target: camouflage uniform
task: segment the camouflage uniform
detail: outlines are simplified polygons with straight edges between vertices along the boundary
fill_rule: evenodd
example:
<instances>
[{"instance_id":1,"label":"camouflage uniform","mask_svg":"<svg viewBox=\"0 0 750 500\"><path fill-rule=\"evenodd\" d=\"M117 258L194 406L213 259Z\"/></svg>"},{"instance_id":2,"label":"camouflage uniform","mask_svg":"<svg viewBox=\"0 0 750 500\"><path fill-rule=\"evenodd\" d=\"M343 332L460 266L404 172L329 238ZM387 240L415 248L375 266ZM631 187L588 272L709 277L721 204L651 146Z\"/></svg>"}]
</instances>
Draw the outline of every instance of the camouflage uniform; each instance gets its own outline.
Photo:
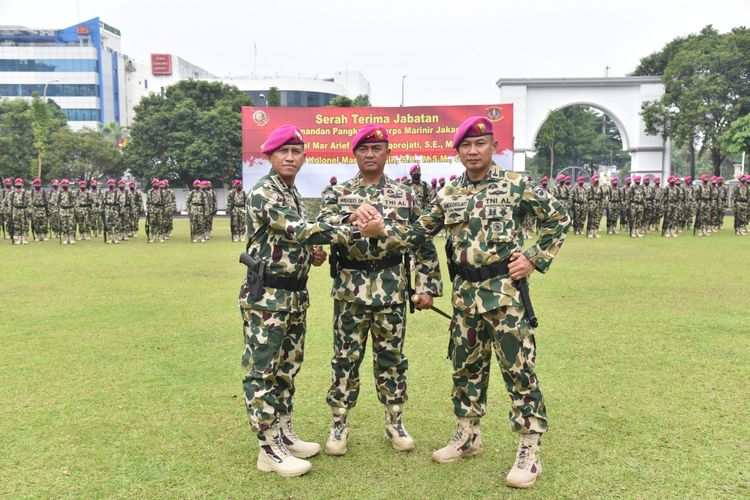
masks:
<instances>
[{"instance_id":1,"label":"camouflage uniform","mask_svg":"<svg viewBox=\"0 0 750 500\"><path fill-rule=\"evenodd\" d=\"M127 241L129 238L130 213L132 201L132 196L124 186L121 186L117 191L117 202L119 206L117 229L117 238L121 241Z\"/></svg>"},{"instance_id":2,"label":"camouflage uniform","mask_svg":"<svg viewBox=\"0 0 750 500\"><path fill-rule=\"evenodd\" d=\"M2 199L2 205L0 205L0 214L2 214L3 222L6 236L4 237L9 240L12 229L10 227L9 212L10 212L8 202L10 193L11 193L13 189L12 184L5 184L5 189L2 189L3 196Z\"/></svg>"},{"instance_id":3,"label":"camouflage uniform","mask_svg":"<svg viewBox=\"0 0 750 500\"><path fill-rule=\"evenodd\" d=\"M136 189L130 189L130 200L131 202L129 214L129 235L136 238L139 231L139 220L143 210L143 197L140 191Z\"/></svg>"},{"instance_id":4,"label":"camouflage uniform","mask_svg":"<svg viewBox=\"0 0 750 500\"><path fill-rule=\"evenodd\" d=\"M424 181L420 180L416 180L412 178L411 182L408 184L411 188L414 194L415 200L419 202L421 208L426 209L429 205L432 198L430 186Z\"/></svg>"},{"instance_id":5,"label":"camouflage uniform","mask_svg":"<svg viewBox=\"0 0 750 500\"><path fill-rule=\"evenodd\" d=\"M164 216L165 203L163 191L157 185L153 185L151 190L147 194L146 203L150 237L149 242L157 241L164 242L165 233Z\"/></svg>"},{"instance_id":6,"label":"camouflage uniform","mask_svg":"<svg viewBox=\"0 0 750 500\"><path fill-rule=\"evenodd\" d=\"M29 223L32 213L31 198L30 193L21 187L18 189L13 189L7 196L5 201L6 205L6 213L8 217L9 233L12 235L14 244L28 244Z\"/></svg>"},{"instance_id":7,"label":"camouflage uniform","mask_svg":"<svg viewBox=\"0 0 750 500\"><path fill-rule=\"evenodd\" d=\"M644 182L643 190L644 192L644 200L642 222L640 230L645 235L652 228L653 208L655 200L654 188L650 184L650 182Z\"/></svg>"},{"instance_id":8,"label":"camouflage uniform","mask_svg":"<svg viewBox=\"0 0 750 500\"><path fill-rule=\"evenodd\" d=\"M620 226L621 230L625 229L629 230L630 226L629 217L630 219L630 201L629 192L631 188L631 184L627 181L622 188L622 198L620 218Z\"/></svg>"},{"instance_id":9,"label":"camouflage uniform","mask_svg":"<svg viewBox=\"0 0 750 500\"><path fill-rule=\"evenodd\" d=\"M510 420L514 430L524 434L545 432L547 425L545 405L535 370L535 346L534 333L528 322L519 293L507 271L507 261L513 252L522 251L539 272L546 272L564 240L570 221L562 205L538 187L532 188L524 177L517 173L505 171L493 164L486 178L473 184L465 173L439 192L428 213L423 214L413 229L407 228L402 236L407 243L420 244L426 235L435 235L445 224L448 228L451 253L447 256L457 267L452 296L453 314L449 352L453 365L453 404L456 417L480 419L485 413L490 364L493 349L498 360L511 402ZM543 221L539 239L524 252L521 223L525 213L531 213Z\"/></svg>"},{"instance_id":10,"label":"camouflage uniform","mask_svg":"<svg viewBox=\"0 0 750 500\"><path fill-rule=\"evenodd\" d=\"M35 236L38 241L44 241L48 240L49 221L48 217L49 209L46 190L34 188L30 193L32 210L31 219L32 228Z\"/></svg>"},{"instance_id":11,"label":"camouflage uniform","mask_svg":"<svg viewBox=\"0 0 750 500\"><path fill-rule=\"evenodd\" d=\"M90 191L92 202L92 208L90 220L91 231L94 238L98 238L103 229L102 210L103 212L102 199L102 192L98 189L97 185L92 182L90 189Z\"/></svg>"},{"instance_id":12,"label":"camouflage uniform","mask_svg":"<svg viewBox=\"0 0 750 500\"><path fill-rule=\"evenodd\" d=\"M193 189L188 195L186 203L188 211L191 228L191 238L193 243L207 241L207 235L205 232L207 226L205 220L207 216L209 208L209 204L206 193L199 189Z\"/></svg>"},{"instance_id":13,"label":"camouflage uniform","mask_svg":"<svg viewBox=\"0 0 750 500\"><path fill-rule=\"evenodd\" d=\"M207 239L210 239L212 234L213 222L215 215L217 212L217 197L215 192L209 184L205 191L206 197L208 204L208 210L207 215L205 220L206 226L204 231L206 235Z\"/></svg>"},{"instance_id":14,"label":"camouflage uniform","mask_svg":"<svg viewBox=\"0 0 750 500\"><path fill-rule=\"evenodd\" d=\"M664 207L663 201L664 191L658 183L653 186L654 194L654 199L651 224L654 229L658 230L660 225L661 219L663 215Z\"/></svg>"},{"instance_id":15,"label":"camouflage uniform","mask_svg":"<svg viewBox=\"0 0 750 500\"><path fill-rule=\"evenodd\" d=\"M262 297L256 300L249 296L248 283L244 282L240 290L239 303L243 321L245 346L241 365L249 370L243 380L245 403L251 426L262 441L262 433L275 426L281 416L290 414L293 407L292 399L295 391L294 378L299 371L303 360L306 323L306 311L309 305L309 297L306 282L312 259L312 244L347 243L352 233L348 227L335 227L325 223L307 223L303 199L295 187L288 187L273 170L254 185L247 199L246 212L247 231L250 236L247 252L256 259L265 261L267 278ZM288 283L269 283L268 276Z\"/></svg>"},{"instance_id":16,"label":"camouflage uniform","mask_svg":"<svg viewBox=\"0 0 750 500\"><path fill-rule=\"evenodd\" d=\"M372 336L373 370L378 400L385 405L401 405L407 401L407 381L408 361L403 352L406 322L405 303L409 300L402 255L405 250L396 246L385 237L358 241L348 246L334 246L331 250L337 258L336 269L332 269L334 308L334 355L332 361L332 381L326 400L333 409L350 409L356 405L360 387L359 367L362 362L369 332ZM378 209L387 225L414 222L419 217L420 208L409 185L393 182L385 174L378 185L367 185L359 174L353 178L332 188L322 201L320 213L317 220L322 223L339 224L359 206L367 203ZM442 288L437 253L431 241L415 249L415 293L441 296Z\"/></svg>"},{"instance_id":17,"label":"camouflage uniform","mask_svg":"<svg viewBox=\"0 0 750 500\"><path fill-rule=\"evenodd\" d=\"M645 202L645 192L642 186L636 183L628 190L629 218L629 229L631 237L642 237L644 233L642 230L643 224L643 209Z\"/></svg>"},{"instance_id":18,"label":"camouflage uniform","mask_svg":"<svg viewBox=\"0 0 750 500\"><path fill-rule=\"evenodd\" d=\"M230 190L227 199L227 209L230 216L230 227L233 241L244 241L245 237L246 227L243 222L245 215L245 207L247 200L247 194L241 189L234 189Z\"/></svg>"},{"instance_id":19,"label":"camouflage uniform","mask_svg":"<svg viewBox=\"0 0 750 500\"><path fill-rule=\"evenodd\" d=\"M571 197L573 218L574 234L578 235L583 234L583 229L587 214L587 194L585 188L581 185L576 185L571 192Z\"/></svg>"},{"instance_id":20,"label":"camouflage uniform","mask_svg":"<svg viewBox=\"0 0 750 500\"><path fill-rule=\"evenodd\" d=\"M695 195L697 207L695 228L698 236L703 236L708 234L708 230L711 224L711 199L712 197L711 188L706 181L696 188Z\"/></svg>"},{"instance_id":21,"label":"camouflage uniform","mask_svg":"<svg viewBox=\"0 0 750 500\"><path fill-rule=\"evenodd\" d=\"M49 223L51 235L54 238L58 237L61 231L59 202L60 190L56 185L50 192L48 197L49 217Z\"/></svg>"},{"instance_id":22,"label":"camouflage uniform","mask_svg":"<svg viewBox=\"0 0 750 500\"><path fill-rule=\"evenodd\" d=\"M69 189L61 189L57 198L59 210L60 230L60 237L63 244L67 244L75 241L76 227L75 213L76 199L76 194Z\"/></svg>"},{"instance_id":23,"label":"camouflage uniform","mask_svg":"<svg viewBox=\"0 0 750 500\"><path fill-rule=\"evenodd\" d=\"M727 205L728 191L722 180L720 178L717 188L718 205L717 209L717 213L715 221L715 225L717 230L721 230L723 226L723 222Z\"/></svg>"},{"instance_id":24,"label":"camouflage uniform","mask_svg":"<svg viewBox=\"0 0 750 500\"><path fill-rule=\"evenodd\" d=\"M586 195L588 202L587 227L587 237L600 237L599 232L599 228L605 207L606 199L606 191L604 187L600 185L596 185L592 184L588 189Z\"/></svg>"},{"instance_id":25,"label":"camouflage uniform","mask_svg":"<svg viewBox=\"0 0 750 500\"><path fill-rule=\"evenodd\" d=\"M607 192L607 234L617 234L617 223L621 213L624 196L624 191L616 185L612 185Z\"/></svg>"},{"instance_id":26,"label":"camouflage uniform","mask_svg":"<svg viewBox=\"0 0 750 500\"><path fill-rule=\"evenodd\" d=\"M103 193L102 198L104 213L103 223L107 237L106 243L110 243L119 244L120 239L120 230L119 225L120 217L120 213L124 208L120 200L120 196L118 191L112 187Z\"/></svg>"},{"instance_id":27,"label":"camouflage uniform","mask_svg":"<svg viewBox=\"0 0 750 500\"><path fill-rule=\"evenodd\" d=\"M748 205L750 201L750 190L747 185L746 181L737 184L733 189L731 195L731 202L734 212L735 221L734 224L735 234L738 235L748 235L748 216L750 215L748 212Z\"/></svg>"},{"instance_id":28,"label":"camouflage uniform","mask_svg":"<svg viewBox=\"0 0 750 500\"><path fill-rule=\"evenodd\" d=\"M89 191L84 188L82 188L77 194L75 202L75 218L78 229L78 233L82 239L90 240L91 236L91 217L93 212L94 202L94 197Z\"/></svg>"},{"instance_id":29,"label":"camouflage uniform","mask_svg":"<svg viewBox=\"0 0 750 500\"><path fill-rule=\"evenodd\" d=\"M682 195L681 189L671 181L664 190L662 198L664 209L664 216L662 224L662 235L666 237L677 237L677 233L679 226L679 208Z\"/></svg>"}]
</instances>

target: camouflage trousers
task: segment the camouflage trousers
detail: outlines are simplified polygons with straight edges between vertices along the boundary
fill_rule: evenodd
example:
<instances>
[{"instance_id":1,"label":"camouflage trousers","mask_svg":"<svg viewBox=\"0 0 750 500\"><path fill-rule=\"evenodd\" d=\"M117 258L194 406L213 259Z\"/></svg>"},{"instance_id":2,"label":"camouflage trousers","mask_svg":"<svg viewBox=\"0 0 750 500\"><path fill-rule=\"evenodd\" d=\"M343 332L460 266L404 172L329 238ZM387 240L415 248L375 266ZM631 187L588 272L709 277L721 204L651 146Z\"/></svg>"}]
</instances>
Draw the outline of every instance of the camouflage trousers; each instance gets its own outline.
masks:
<instances>
[{"instance_id":1,"label":"camouflage trousers","mask_svg":"<svg viewBox=\"0 0 750 500\"><path fill-rule=\"evenodd\" d=\"M65 237L75 238L76 224L74 208L60 208L59 212L60 226L60 234Z\"/></svg>"},{"instance_id":2,"label":"camouflage trousers","mask_svg":"<svg viewBox=\"0 0 750 500\"><path fill-rule=\"evenodd\" d=\"M163 210L159 208L152 207L148 213L146 217L146 221L149 227L150 237L152 239L157 239L161 236L167 234L164 230Z\"/></svg>"},{"instance_id":3,"label":"camouflage trousers","mask_svg":"<svg viewBox=\"0 0 750 500\"><path fill-rule=\"evenodd\" d=\"M13 234L14 237L19 238L23 236L28 238L29 230L29 213L24 209L11 209L12 213L7 217L8 234ZM10 224L12 219L12 225Z\"/></svg>"},{"instance_id":4,"label":"camouflage trousers","mask_svg":"<svg viewBox=\"0 0 750 500\"><path fill-rule=\"evenodd\" d=\"M617 227L618 220L621 212L620 203L612 203L609 207L607 214L607 218L606 223L608 232L612 232L616 231Z\"/></svg>"},{"instance_id":5,"label":"camouflage trousers","mask_svg":"<svg viewBox=\"0 0 750 500\"><path fill-rule=\"evenodd\" d=\"M54 236L60 233L61 229L60 213L60 209L56 206L50 206L49 226L51 231Z\"/></svg>"},{"instance_id":6,"label":"camouflage trousers","mask_svg":"<svg viewBox=\"0 0 750 500\"><path fill-rule=\"evenodd\" d=\"M100 210L94 209L92 212L90 223L91 229L97 236L103 229L102 214Z\"/></svg>"},{"instance_id":7,"label":"camouflage trousers","mask_svg":"<svg viewBox=\"0 0 750 500\"><path fill-rule=\"evenodd\" d=\"M198 211L194 211L190 217L190 223L192 238L201 238L205 236L207 232L207 227L206 216L202 212Z\"/></svg>"},{"instance_id":8,"label":"camouflage trousers","mask_svg":"<svg viewBox=\"0 0 750 500\"><path fill-rule=\"evenodd\" d=\"M633 203L630 207L629 222L629 230L631 235L635 234L642 228L643 216L643 205Z\"/></svg>"},{"instance_id":9,"label":"camouflage trousers","mask_svg":"<svg viewBox=\"0 0 750 500\"><path fill-rule=\"evenodd\" d=\"M383 404L400 404L407 401L407 385L408 361L403 352L406 322L404 303L386 306L374 307L334 299L334 355L331 362L332 368L332 382L326 398L328 405L335 408L353 408L356 404L360 389L359 369L363 359L369 332L372 338L373 373L378 400Z\"/></svg>"},{"instance_id":10,"label":"camouflage trousers","mask_svg":"<svg viewBox=\"0 0 750 500\"><path fill-rule=\"evenodd\" d=\"M244 210L239 209L235 208L232 213L230 222L231 226L231 234L239 236L243 240L246 232L246 226L244 220Z\"/></svg>"},{"instance_id":11,"label":"camouflage trousers","mask_svg":"<svg viewBox=\"0 0 750 500\"><path fill-rule=\"evenodd\" d=\"M242 357L242 366L248 370L243 380L244 399L251 427L258 434L275 425L279 416L291 413L293 405L292 401L295 391L294 378L300 370L304 354L304 341L306 326L306 310L298 311L266 311L241 308L245 345Z\"/></svg>"},{"instance_id":12,"label":"camouflage trousers","mask_svg":"<svg viewBox=\"0 0 750 500\"><path fill-rule=\"evenodd\" d=\"M31 222L33 230L37 238L42 237L46 237L48 233L48 218L45 210L43 209L34 209L32 213Z\"/></svg>"},{"instance_id":13,"label":"camouflage trousers","mask_svg":"<svg viewBox=\"0 0 750 500\"><path fill-rule=\"evenodd\" d=\"M574 231L577 233L582 232L586 221L587 210L585 205L581 203L577 203L573 203L574 214L575 214L573 222Z\"/></svg>"},{"instance_id":14,"label":"camouflage trousers","mask_svg":"<svg viewBox=\"0 0 750 500\"><path fill-rule=\"evenodd\" d=\"M598 230L600 225L603 214L603 206L599 203L594 202L590 204L588 211L587 218L587 224L586 231Z\"/></svg>"},{"instance_id":15,"label":"camouflage trousers","mask_svg":"<svg viewBox=\"0 0 750 500\"><path fill-rule=\"evenodd\" d=\"M535 371L536 348L533 331L528 324L522 307L503 306L495 310L479 314L465 315L462 310L454 309L451 331L450 356L453 367L453 385L452 398L455 415L460 418L480 418L485 415L491 360L494 349L511 402L509 417L514 431L522 433L544 433L547 428L546 410L543 397Z\"/></svg>"},{"instance_id":16,"label":"camouflage trousers","mask_svg":"<svg viewBox=\"0 0 750 500\"><path fill-rule=\"evenodd\" d=\"M75 209L75 217L78 229L78 234L83 237L91 232L90 217L90 211L86 208L82 208L78 209Z\"/></svg>"},{"instance_id":17,"label":"camouflage trousers","mask_svg":"<svg viewBox=\"0 0 750 500\"><path fill-rule=\"evenodd\" d=\"M104 214L104 226L106 226L107 238L109 242L112 242L122 240L122 236L119 211L116 207L106 206Z\"/></svg>"}]
</instances>

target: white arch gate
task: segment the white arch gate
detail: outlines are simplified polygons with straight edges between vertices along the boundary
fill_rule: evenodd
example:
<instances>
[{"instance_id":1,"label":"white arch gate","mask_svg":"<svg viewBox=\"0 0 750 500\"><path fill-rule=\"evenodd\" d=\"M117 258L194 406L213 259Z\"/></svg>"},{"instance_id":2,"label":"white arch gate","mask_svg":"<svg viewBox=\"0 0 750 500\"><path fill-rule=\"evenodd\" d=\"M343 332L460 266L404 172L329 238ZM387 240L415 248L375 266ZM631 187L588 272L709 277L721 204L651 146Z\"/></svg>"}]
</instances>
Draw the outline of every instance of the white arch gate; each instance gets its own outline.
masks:
<instances>
[{"instance_id":1,"label":"white arch gate","mask_svg":"<svg viewBox=\"0 0 750 500\"><path fill-rule=\"evenodd\" d=\"M642 103L658 99L664 94L664 88L660 77L608 77L604 78L573 78L501 79L497 81L500 92L500 103L513 103L514 127L514 171L525 171L526 153L535 151L534 145L537 134L551 112L573 105L587 105L603 111L614 121L621 135L623 150L631 154L631 173L642 175L653 175L665 177L670 174L670 144L659 136L648 135L645 131L643 120L640 114Z\"/></svg>"}]
</instances>

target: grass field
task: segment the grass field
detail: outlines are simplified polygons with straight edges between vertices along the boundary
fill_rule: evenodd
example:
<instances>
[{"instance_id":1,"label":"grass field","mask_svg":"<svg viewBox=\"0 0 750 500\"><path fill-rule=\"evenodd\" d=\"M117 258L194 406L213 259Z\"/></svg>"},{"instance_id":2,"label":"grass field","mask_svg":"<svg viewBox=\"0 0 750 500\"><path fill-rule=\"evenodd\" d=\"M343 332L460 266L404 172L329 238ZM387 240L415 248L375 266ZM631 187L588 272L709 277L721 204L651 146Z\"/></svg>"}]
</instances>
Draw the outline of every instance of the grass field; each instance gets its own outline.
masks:
<instances>
[{"instance_id":1,"label":"grass field","mask_svg":"<svg viewBox=\"0 0 750 500\"><path fill-rule=\"evenodd\" d=\"M551 428L543 441L544 474L531 491L513 491L504 487L504 477L512 464L517 443L507 421L508 403L496 363L493 367L488 415L483 421L484 456L441 467L431 462L430 453L451 438L455 426L450 401L450 367L446 358L447 320L427 311L410 316L406 347L410 368L406 425L418 443L415 452L398 456L383 439L383 417L365 360L363 389L353 414L349 453L344 457L315 456L310 475L286 480L256 471L257 445L247 423L242 401L240 357L243 345L236 297L244 270L236 260L243 246L229 242L227 219L216 220L215 239L199 246L188 243L186 220L179 219L173 241L147 246L144 235L115 247L96 241L65 248L54 242L17 247L0 243L0 484L0 496L78 497L387 498L589 497L680 498L750 497L750 306L748 302L750 239L733 237L730 227L709 238L664 239L652 234L637 241L622 235L593 240L570 236L548 274L533 278L532 292L541 326L537 329L538 370L548 407ZM330 376L332 302L327 267L313 269L305 362L298 380L295 419L303 438L325 442L330 413L324 399ZM448 298L440 298L435 305L449 310Z\"/></svg>"}]
</instances>

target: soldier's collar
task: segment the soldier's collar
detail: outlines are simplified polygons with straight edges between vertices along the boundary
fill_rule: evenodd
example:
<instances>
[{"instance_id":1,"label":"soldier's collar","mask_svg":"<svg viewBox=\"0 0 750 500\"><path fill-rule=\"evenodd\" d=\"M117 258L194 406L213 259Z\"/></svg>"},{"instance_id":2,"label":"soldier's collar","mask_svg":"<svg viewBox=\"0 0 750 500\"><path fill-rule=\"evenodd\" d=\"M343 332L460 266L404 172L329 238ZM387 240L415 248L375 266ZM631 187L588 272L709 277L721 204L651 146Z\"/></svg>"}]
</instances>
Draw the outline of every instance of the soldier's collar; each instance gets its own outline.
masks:
<instances>
[{"instance_id":1,"label":"soldier's collar","mask_svg":"<svg viewBox=\"0 0 750 500\"><path fill-rule=\"evenodd\" d=\"M462 186L466 186L469 184L478 184L482 183L486 181L502 179L503 175L503 169L493 161L485 177L475 182L470 180L466 172L463 173L458 183Z\"/></svg>"},{"instance_id":2,"label":"soldier's collar","mask_svg":"<svg viewBox=\"0 0 750 500\"><path fill-rule=\"evenodd\" d=\"M283 180L276 172L276 171L270 168L269 176L273 183L283 191L288 191L292 190L295 186L288 186Z\"/></svg>"},{"instance_id":3,"label":"soldier's collar","mask_svg":"<svg viewBox=\"0 0 750 500\"><path fill-rule=\"evenodd\" d=\"M393 185L393 182L384 172L381 180L375 185L379 188L384 188L386 185L391 186ZM360 172L358 172L354 178L355 183L357 187L366 187L367 185L364 180Z\"/></svg>"}]
</instances>

